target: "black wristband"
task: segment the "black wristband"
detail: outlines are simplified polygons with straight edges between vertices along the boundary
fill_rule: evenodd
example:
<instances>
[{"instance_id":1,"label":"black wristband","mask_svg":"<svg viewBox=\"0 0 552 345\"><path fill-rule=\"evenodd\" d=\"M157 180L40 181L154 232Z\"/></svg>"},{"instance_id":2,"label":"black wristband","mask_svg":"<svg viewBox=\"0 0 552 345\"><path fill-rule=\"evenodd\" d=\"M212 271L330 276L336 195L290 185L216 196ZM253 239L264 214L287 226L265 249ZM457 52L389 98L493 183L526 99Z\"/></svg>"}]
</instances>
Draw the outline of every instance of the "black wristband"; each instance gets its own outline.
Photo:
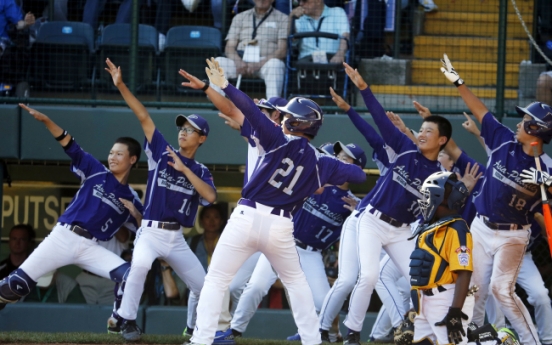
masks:
<instances>
[{"instance_id":1,"label":"black wristband","mask_svg":"<svg viewBox=\"0 0 552 345\"><path fill-rule=\"evenodd\" d=\"M65 150L69 149L71 147L75 140L74 137L71 137L70 141L67 144L67 145L61 147Z\"/></svg>"},{"instance_id":2,"label":"black wristband","mask_svg":"<svg viewBox=\"0 0 552 345\"><path fill-rule=\"evenodd\" d=\"M201 90L205 92L209 87L210 85L210 81L208 79L204 79L203 81L205 84L203 88Z\"/></svg>"},{"instance_id":3,"label":"black wristband","mask_svg":"<svg viewBox=\"0 0 552 345\"><path fill-rule=\"evenodd\" d=\"M62 134L54 139L57 141L60 141L64 139L68 134L68 133L65 129Z\"/></svg>"},{"instance_id":4,"label":"black wristband","mask_svg":"<svg viewBox=\"0 0 552 345\"><path fill-rule=\"evenodd\" d=\"M464 79L459 78L458 80L454 82L454 84L457 88L458 87L465 84L466 83L462 80Z\"/></svg>"}]
</instances>

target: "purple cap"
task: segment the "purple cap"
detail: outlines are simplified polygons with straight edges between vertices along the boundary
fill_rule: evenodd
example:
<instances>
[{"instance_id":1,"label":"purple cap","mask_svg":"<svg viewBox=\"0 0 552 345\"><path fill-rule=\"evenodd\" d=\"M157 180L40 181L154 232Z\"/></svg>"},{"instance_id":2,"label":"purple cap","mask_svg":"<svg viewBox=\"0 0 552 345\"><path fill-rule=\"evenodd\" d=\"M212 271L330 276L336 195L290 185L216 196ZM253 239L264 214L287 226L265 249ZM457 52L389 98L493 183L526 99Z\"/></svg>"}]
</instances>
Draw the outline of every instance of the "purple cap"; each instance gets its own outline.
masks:
<instances>
[{"instance_id":1,"label":"purple cap","mask_svg":"<svg viewBox=\"0 0 552 345\"><path fill-rule=\"evenodd\" d=\"M367 160L365 153L362 148L355 144L351 143L345 145L338 140L334 145L334 152L336 156L342 151L343 151L349 156L353 159L354 164L358 165L362 168L364 168Z\"/></svg>"},{"instance_id":2,"label":"purple cap","mask_svg":"<svg viewBox=\"0 0 552 345\"><path fill-rule=\"evenodd\" d=\"M334 144L330 142L326 142L318 147L318 150L322 152L331 156L334 156Z\"/></svg>"},{"instance_id":3,"label":"purple cap","mask_svg":"<svg viewBox=\"0 0 552 345\"><path fill-rule=\"evenodd\" d=\"M264 108L274 110L276 110L276 107L280 106L281 107L285 106L289 102L285 99L280 97L272 97L268 100L264 99L261 99L257 105L260 108Z\"/></svg>"},{"instance_id":4,"label":"purple cap","mask_svg":"<svg viewBox=\"0 0 552 345\"><path fill-rule=\"evenodd\" d=\"M209 127L208 123L206 119L198 115L194 114L186 116L181 114L178 114L175 121L177 126L180 130L181 126L182 128L186 122L189 122L191 126L200 131L204 134L202 135L208 136L209 131Z\"/></svg>"}]
</instances>

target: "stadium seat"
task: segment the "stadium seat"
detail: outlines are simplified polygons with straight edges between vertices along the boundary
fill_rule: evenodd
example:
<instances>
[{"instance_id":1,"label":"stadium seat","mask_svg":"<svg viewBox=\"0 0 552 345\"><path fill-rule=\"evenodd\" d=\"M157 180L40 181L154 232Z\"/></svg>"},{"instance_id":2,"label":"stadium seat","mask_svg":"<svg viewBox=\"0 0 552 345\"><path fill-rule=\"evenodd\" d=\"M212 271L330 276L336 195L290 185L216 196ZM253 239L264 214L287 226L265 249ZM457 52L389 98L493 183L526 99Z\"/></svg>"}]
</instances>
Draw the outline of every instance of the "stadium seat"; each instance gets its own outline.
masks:
<instances>
[{"instance_id":1,"label":"stadium seat","mask_svg":"<svg viewBox=\"0 0 552 345\"><path fill-rule=\"evenodd\" d=\"M99 76L102 86L107 86L108 89L115 90L111 77L108 73L103 72L106 66L105 61L107 57L116 65L122 68L124 80L129 83L130 67L131 24L112 24L105 27L102 33L98 49L98 70L102 71ZM149 86L154 86L157 91L157 99L159 99L160 70L158 66L158 32L154 27L147 25L139 24L138 43L138 56L136 70L136 91L145 91Z\"/></svg>"},{"instance_id":2,"label":"stadium seat","mask_svg":"<svg viewBox=\"0 0 552 345\"><path fill-rule=\"evenodd\" d=\"M310 37L325 38L337 40L346 40L349 47L349 40L343 36L331 33L313 31L315 32L306 32L296 33L288 37L288 45L286 61L286 71L284 85L284 98L289 99L299 96L311 98L331 98L328 89L330 86L347 101L348 82L348 78L341 63L317 63L298 60L298 43L301 39ZM349 63L351 51L348 49L345 55L345 62Z\"/></svg>"},{"instance_id":3,"label":"stadium seat","mask_svg":"<svg viewBox=\"0 0 552 345\"><path fill-rule=\"evenodd\" d=\"M80 89L92 86L94 70L94 32L91 26L85 23L77 22L47 22L40 27L33 48L33 54L30 80L36 87L50 89Z\"/></svg>"},{"instance_id":4,"label":"stadium seat","mask_svg":"<svg viewBox=\"0 0 552 345\"><path fill-rule=\"evenodd\" d=\"M213 27L199 26L177 26L171 28L167 34L165 50L165 69L165 84L171 91L186 92L193 92L194 90L182 87L181 82L186 81L177 74L180 68L201 79L206 79L205 68L207 58L221 56L221 34L219 30Z\"/></svg>"}]
</instances>

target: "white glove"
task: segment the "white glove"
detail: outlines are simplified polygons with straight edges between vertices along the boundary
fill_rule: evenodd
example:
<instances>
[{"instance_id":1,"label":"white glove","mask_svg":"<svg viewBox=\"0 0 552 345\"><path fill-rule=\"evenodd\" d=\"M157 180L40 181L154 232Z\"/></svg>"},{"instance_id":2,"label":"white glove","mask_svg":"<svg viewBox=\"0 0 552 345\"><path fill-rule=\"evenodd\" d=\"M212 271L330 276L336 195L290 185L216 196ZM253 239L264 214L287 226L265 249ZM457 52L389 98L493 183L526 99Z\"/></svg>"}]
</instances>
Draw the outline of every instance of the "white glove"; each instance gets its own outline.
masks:
<instances>
[{"instance_id":1,"label":"white glove","mask_svg":"<svg viewBox=\"0 0 552 345\"><path fill-rule=\"evenodd\" d=\"M219 87L222 89L226 88L228 85L228 81L224 75L224 70L220 67L218 62L213 57L209 60L208 58L206 61L209 67L206 67L205 71L210 81L210 83Z\"/></svg>"},{"instance_id":2,"label":"white glove","mask_svg":"<svg viewBox=\"0 0 552 345\"><path fill-rule=\"evenodd\" d=\"M459 75L455 70L446 54L444 54L444 59L441 60L442 64L443 67L440 68L442 72L448 80L455 84L457 87L464 84L463 78L462 80Z\"/></svg>"},{"instance_id":3,"label":"white glove","mask_svg":"<svg viewBox=\"0 0 552 345\"><path fill-rule=\"evenodd\" d=\"M552 184L552 179L548 173L543 171L539 171L532 167L531 166L530 170L524 169L520 175L523 179L522 182L527 183L539 185L544 184L549 188Z\"/></svg>"}]
</instances>

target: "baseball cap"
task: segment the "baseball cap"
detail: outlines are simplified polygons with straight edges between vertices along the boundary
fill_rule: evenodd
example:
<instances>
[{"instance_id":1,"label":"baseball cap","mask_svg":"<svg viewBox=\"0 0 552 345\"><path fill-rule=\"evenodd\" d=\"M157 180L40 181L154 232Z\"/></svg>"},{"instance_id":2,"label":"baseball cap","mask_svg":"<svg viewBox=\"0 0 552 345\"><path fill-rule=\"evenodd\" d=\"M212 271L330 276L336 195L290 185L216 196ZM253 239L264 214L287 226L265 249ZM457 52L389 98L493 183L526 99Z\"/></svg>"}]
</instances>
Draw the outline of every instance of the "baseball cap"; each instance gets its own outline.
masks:
<instances>
[{"instance_id":1,"label":"baseball cap","mask_svg":"<svg viewBox=\"0 0 552 345\"><path fill-rule=\"evenodd\" d=\"M40 287L45 288L50 286L52 282L54 274L55 274L56 270L53 270L40 277L37 281L37 286Z\"/></svg>"},{"instance_id":2,"label":"baseball cap","mask_svg":"<svg viewBox=\"0 0 552 345\"><path fill-rule=\"evenodd\" d=\"M353 159L354 164L358 165L364 169L367 159L365 153L359 146L352 143L345 145L338 140L334 145L334 152L336 156L343 150L345 153Z\"/></svg>"},{"instance_id":3,"label":"baseball cap","mask_svg":"<svg viewBox=\"0 0 552 345\"><path fill-rule=\"evenodd\" d=\"M286 99L279 97L271 97L271 98L267 100L265 99L261 99L257 105L260 108L264 108L274 110L278 109L275 107L282 107L286 105L287 105L288 101Z\"/></svg>"},{"instance_id":4,"label":"baseball cap","mask_svg":"<svg viewBox=\"0 0 552 345\"><path fill-rule=\"evenodd\" d=\"M326 142L318 147L318 150L322 152L323 153L333 156L334 156L334 144L330 142Z\"/></svg>"},{"instance_id":5,"label":"baseball cap","mask_svg":"<svg viewBox=\"0 0 552 345\"><path fill-rule=\"evenodd\" d=\"M186 116L181 114L178 114L175 120L176 125L179 129L184 126L185 122L189 122L191 126L200 131L207 137L209 132L209 127L208 123L206 119L198 115L194 114Z\"/></svg>"}]
</instances>

